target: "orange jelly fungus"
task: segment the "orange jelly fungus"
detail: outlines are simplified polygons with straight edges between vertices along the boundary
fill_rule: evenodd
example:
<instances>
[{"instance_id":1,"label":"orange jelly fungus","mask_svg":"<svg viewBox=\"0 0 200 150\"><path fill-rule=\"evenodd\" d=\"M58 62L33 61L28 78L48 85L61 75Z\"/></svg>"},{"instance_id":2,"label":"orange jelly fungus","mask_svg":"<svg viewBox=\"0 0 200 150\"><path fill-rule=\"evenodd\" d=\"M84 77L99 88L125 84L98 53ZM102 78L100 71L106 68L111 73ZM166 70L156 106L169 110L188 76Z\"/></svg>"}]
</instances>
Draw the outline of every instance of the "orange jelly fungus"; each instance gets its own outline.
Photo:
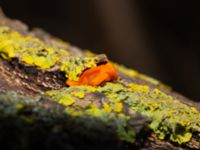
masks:
<instances>
[{"instance_id":1,"label":"orange jelly fungus","mask_svg":"<svg viewBox=\"0 0 200 150\"><path fill-rule=\"evenodd\" d=\"M81 85L86 85L97 86L107 81L109 81L116 80L118 77L117 73L113 64L109 62L108 63L97 66L89 69L83 72L81 76L80 77L79 81L75 81L67 79L66 84L70 86Z\"/></svg>"}]
</instances>

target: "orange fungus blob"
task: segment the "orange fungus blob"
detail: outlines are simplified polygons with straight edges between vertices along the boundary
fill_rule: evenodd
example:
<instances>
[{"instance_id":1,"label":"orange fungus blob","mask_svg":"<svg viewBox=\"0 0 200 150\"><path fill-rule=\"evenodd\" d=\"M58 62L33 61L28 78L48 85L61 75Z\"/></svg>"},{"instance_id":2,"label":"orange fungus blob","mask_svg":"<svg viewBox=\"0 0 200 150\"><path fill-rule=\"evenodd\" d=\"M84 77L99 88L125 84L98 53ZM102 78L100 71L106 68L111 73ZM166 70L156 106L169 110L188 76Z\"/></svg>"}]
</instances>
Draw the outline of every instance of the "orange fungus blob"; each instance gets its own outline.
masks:
<instances>
[{"instance_id":1,"label":"orange fungus blob","mask_svg":"<svg viewBox=\"0 0 200 150\"><path fill-rule=\"evenodd\" d=\"M117 73L113 64L109 62L108 63L97 66L89 69L83 72L81 76L80 77L79 81L75 81L67 79L66 84L70 86L81 85L86 85L97 86L107 81L109 81L116 80L118 77Z\"/></svg>"}]
</instances>

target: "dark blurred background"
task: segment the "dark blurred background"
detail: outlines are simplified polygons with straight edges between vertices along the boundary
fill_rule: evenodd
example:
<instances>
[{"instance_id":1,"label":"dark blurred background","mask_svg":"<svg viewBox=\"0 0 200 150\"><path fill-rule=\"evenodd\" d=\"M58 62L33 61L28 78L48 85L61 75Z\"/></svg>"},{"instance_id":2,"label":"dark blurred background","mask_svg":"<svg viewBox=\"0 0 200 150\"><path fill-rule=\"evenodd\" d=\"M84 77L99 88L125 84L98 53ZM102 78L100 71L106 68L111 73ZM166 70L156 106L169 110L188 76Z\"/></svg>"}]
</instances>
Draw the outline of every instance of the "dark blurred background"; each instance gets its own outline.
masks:
<instances>
[{"instance_id":1,"label":"dark blurred background","mask_svg":"<svg viewBox=\"0 0 200 150\"><path fill-rule=\"evenodd\" d=\"M112 60L138 70L154 77L173 87L177 91L197 101L200 100L200 24L200 5L198 1L180 0L167 0L163 1L159 0L0 0L0 4L4 11L9 17L19 19L25 22L31 27L41 27L52 34L84 49L88 49L98 53L106 53Z\"/></svg>"}]
</instances>

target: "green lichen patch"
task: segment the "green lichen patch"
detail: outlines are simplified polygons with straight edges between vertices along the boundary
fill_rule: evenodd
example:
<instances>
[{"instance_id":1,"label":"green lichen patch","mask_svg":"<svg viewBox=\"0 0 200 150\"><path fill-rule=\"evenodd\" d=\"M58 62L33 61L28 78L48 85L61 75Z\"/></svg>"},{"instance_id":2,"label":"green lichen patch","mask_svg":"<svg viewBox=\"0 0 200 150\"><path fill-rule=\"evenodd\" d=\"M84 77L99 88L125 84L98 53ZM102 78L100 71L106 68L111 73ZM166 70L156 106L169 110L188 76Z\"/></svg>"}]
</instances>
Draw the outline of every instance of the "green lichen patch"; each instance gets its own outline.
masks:
<instances>
[{"instance_id":1,"label":"green lichen patch","mask_svg":"<svg viewBox=\"0 0 200 150\"><path fill-rule=\"evenodd\" d=\"M80 107L75 103L74 105L66 107L66 113L74 117L86 117L97 118L103 121L107 124L111 123L114 128L116 128L116 133L119 137L121 139L130 142L134 142L136 137L136 134L133 126L129 127L128 122L130 118L130 116L127 115L122 112L123 106L124 105L120 102L116 103L111 103L107 100L103 101L103 99L99 106L99 103L95 103L95 98L94 101L91 98L90 101L91 101L90 105L85 108ZM66 97L74 97L82 99L84 102L87 94L96 93L104 89L100 89L100 87L84 86L73 86L75 87L64 88L60 90L54 91L48 91L46 94L50 96L54 101L58 101L59 104L62 99L63 99L63 95L66 99ZM132 116L133 119L135 117L133 116Z\"/></svg>"},{"instance_id":2,"label":"green lichen patch","mask_svg":"<svg viewBox=\"0 0 200 150\"><path fill-rule=\"evenodd\" d=\"M108 126L110 126L116 130L116 133L120 139L131 143L135 142L136 138L136 133L134 129L129 127L128 125L128 121L130 117L121 113L117 114L113 112L108 112L104 109L97 107L99 106L94 105L84 110L78 110L73 108L67 107L65 110L66 113L74 117L82 117L97 118L102 121Z\"/></svg>"},{"instance_id":3,"label":"green lichen patch","mask_svg":"<svg viewBox=\"0 0 200 150\"><path fill-rule=\"evenodd\" d=\"M193 132L200 132L200 114L193 106L192 108L180 102L179 100L173 99L173 97L163 92L158 89L151 89L147 85L129 84L127 83L124 87L120 84L111 83L107 83L104 87L101 87L97 90L104 93L110 102L115 103L122 101L128 104L129 108L144 115L149 117L153 121L149 124L149 128L153 130L157 134L160 139L163 139L169 136L169 140L176 142L180 144L190 141Z\"/></svg>"},{"instance_id":4,"label":"green lichen patch","mask_svg":"<svg viewBox=\"0 0 200 150\"><path fill-rule=\"evenodd\" d=\"M62 63L61 67L61 71L64 71L67 78L74 81L78 81L79 78L81 74L84 70L88 68L95 67L96 65L96 57L72 57L74 56L70 57L65 58L65 59Z\"/></svg>"},{"instance_id":5,"label":"green lichen patch","mask_svg":"<svg viewBox=\"0 0 200 150\"><path fill-rule=\"evenodd\" d=\"M147 116L151 118L152 120L151 124L149 126L158 136L161 139L167 138L168 136L171 141L176 142L180 144L190 141L193 132L196 131L200 132L200 114L193 106L192 108L180 102L180 101L165 93L156 88L152 90L147 86L146 85L130 84L126 84L127 88L122 89L121 88L120 93L127 93L121 95L125 96L123 97L128 96L124 99L131 109L142 114ZM113 97L117 97L114 93Z\"/></svg>"},{"instance_id":6,"label":"green lichen patch","mask_svg":"<svg viewBox=\"0 0 200 150\"><path fill-rule=\"evenodd\" d=\"M55 49L53 49L43 43L43 42L36 38L30 37L25 37L20 34L17 32L11 32L8 28L4 27L0 27L0 54L3 58L7 60L11 60L13 58L17 58L21 61L29 65L34 65L38 67L43 69L47 69L55 65L61 58L61 57L66 56L68 55L67 51L60 49L53 48Z\"/></svg>"},{"instance_id":7,"label":"green lichen patch","mask_svg":"<svg viewBox=\"0 0 200 150\"><path fill-rule=\"evenodd\" d=\"M58 91L48 91L46 94L50 96L51 96L52 100L54 100L54 101L59 103L65 106L68 106L74 104L75 100L74 101L73 96L72 98L69 94Z\"/></svg>"},{"instance_id":8,"label":"green lichen patch","mask_svg":"<svg viewBox=\"0 0 200 150\"><path fill-rule=\"evenodd\" d=\"M168 139L173 142L181 144L187 142L189 142L194 132L200 132L200 114L194 107L190 107L182 103L178 100L156 88L153 89L146 85L142 85L131 83L127 83L123 85L119 83L114 83L108 82L103 86L94 87L88 86L76 86L68 88L62 91L67 95L76 96L84 101L84 97L89 93L99 93L103 95L100 99L101 105L93 103L86 109L78 109L78 111L73 111L73 115L84 115L86 112L90 114L90 116L95 117L106 119L106 115L111 114L116 117L120 114L126 116L126 122L122 121L124 125L120 125L117 129L118 134L121 139L125 139L127 141L134 141L135 139L129 137L134 137L135 131L130 128L128 122L131 116L133 115L123 111L124 110L131 110L134 112L138 112L151 119L149 127L160 139ZM73 110L78 107L67 107L67 110ZM118 122L117 127L120 121L120 118L116 118ZM121 132L125 129L126 127L126 132ZM81 90L83 93L80 94ZM109 118L113 119L112 117Z\"/></svg>"},{"instance_id":9,"label":"green lichen patch","mask_svg":"<svg viewBox=\"0 0 200 150\"><path fill-rule=\"evenodd\" d=\"M112 124L115 128L119 138L128 142L135 142L137 130L133 125L129 123L131 119L134 119L134 113L138 112L144 116L147 116L151 121L148 127L161 139L168 139L173 142L181 144L189 141L195 132L200 134L200 114L194 107L190 107L180 102L179 100L156 88L149 87L148 85L141 85L133 83L129 83L119 80L114 83L108 82L104 85L95 87L89 86L74 86L52 91L48 91L44 94L50 96L52 100L66 107L65 113L75 117L87 117L96 118ZM29 37L25 37L18 33L10 31L10 29L6 27L0 27L0 56L9 62L14 58L18 58L20 63L22 62L27 65L31 65L43 69L50 69L51 67L58 66L61 71L65 72L65 77L71 80L78 81L80 76L84 70L96 66L97 62L97 56L89 56L85 57L81 56L69 56L66 50L58 49L55 47L50 47L37 38ZM118 71L131 77L138 78L160 87L168 88L157 80L124 67L116 64L116 67ZM24 104L32 102L31 98L23 103L16 103L13 107L6 110L9 113L16 112L24 108ZM77 100L82 101L87 101L92 101L85 107L81 107L77 104ZM4 98L8 101L14 99L13 95L4 97L0 95L0 99ZM92 95L102 95L93 99ZM22 116L23 120L31 121ZM90 99L86 96L91 95Z\"/></svg>"},{"instance_id":10,"label":"green lichen patch","mask_svg":"<svg viewBox=\"0 0 200 150\"><path fill-rule=\"evenodd\" d=\"M34 122L34 118L32 116L28 115L24 115L18 112L21 112L29 106L31 108L33 105L38 104L39 101L41 97L39 96L31 97L30 95L29 97L21 95L15 92L11 92L13 91L10 92L0 93L0 115L1 117L10 116L18 116L22 120L27 123L29 123L29 124Z\"/></svg>"},{"instance_id":11,"label":"green lichen patch","mask_svg":"<svg viewBox=\"0 0 200 150\"><path fill-rule=\"evenodd\" d=\"M82 85L84 86L74 86L66 88L63 88L59 90L47 91L46 94L50 96L54 99L58 100L60 99L60 95L64 95L63 96L67 95L71 95L72 97L76 97L81 99L84 98L87 93L95 92L96 90L96 88L91 86L86 86Z\"/></svg>"},{"instance_id":12,"label":"green lichen patch","mask_svg":"<svg viewBox=\"0 0 200 150\"><path fill-rule=\"evenodd\" d=\"M71 80L76 81L77 81L84 70L93 67L95 67L98 59L96 56L90 56L86 57L82 56L71 56L69 55L67 50L61 49L56 48L53 44L49 45L46 44L40 40L40 39L28 36L26 37L21 35L20 33L11 31L8 27L0 26L0 56L6 60L11 62L12 58L18 58L20 63L21 62L26 65L36 66L37 67L41 69L48 69L52 68L56 65L58 66L59 70L65 72L66 79L67 78Z\"/></svg>"},{"instance_id":13,"label":"green lichen patch","mask_svg":"<svg viewBox=\"0 0 200 150\"><path fill-rule=\"evenodd\" d=\"M130 93L130 97L125 100L129 105L131 109L137 112L139 112L151 118L152 120L151 124L149 126L158 136L161 139L165 139L163 138L169 137L169 140L176 142L180 144L187 142L189 142L192 136L192 133L196 131L199 132L200 130L200 114L193 106L192 108L182 103L178 100L173 98L169 95L155 88L156 89L150 90L148 93L146 90L141 92L133 91L132 90L133 94Z\"/></svg>"}]
</instances>

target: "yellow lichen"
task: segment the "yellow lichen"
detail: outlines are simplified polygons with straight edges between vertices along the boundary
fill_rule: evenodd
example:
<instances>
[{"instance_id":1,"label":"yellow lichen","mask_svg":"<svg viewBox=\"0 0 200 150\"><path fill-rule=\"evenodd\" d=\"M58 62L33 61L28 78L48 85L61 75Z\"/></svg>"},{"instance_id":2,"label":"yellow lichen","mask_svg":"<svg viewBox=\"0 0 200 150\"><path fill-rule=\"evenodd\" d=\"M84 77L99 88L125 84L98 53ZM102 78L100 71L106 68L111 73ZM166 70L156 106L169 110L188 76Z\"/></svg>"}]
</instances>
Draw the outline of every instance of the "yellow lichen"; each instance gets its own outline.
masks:
<instances>
[{"instance_id":1,"label":"yellow lichen","mask_svg":"<svg viewBox=\"0 0 200 150\"><path fill-rule=\"evenodd\" d=\"M130 92L131 91L139 92L147 94L151 91L150 90L149 86L145 85L140 85L132 83L131 83L129 84L128 84Z\"/></svg>"},{"instance_id":2,"label":"yellow lichen","mask_svg":"<svg viewBox=\"0 0 200 150\"><path fill-rule=\"evenodd\" d=\"M120 102L118 102L113 105L113 109L114 111L119 113L120 112L121 112L123 108L123 104Z\"/></svg>"},{"instance_id":3,"label":"yellow lichen","mask_svg":"<svg viewBox=\"0 0 200 150\"><path fill-rule=\"evenodd\" d=\"M75 101L72 97L68 96L66 96L62 98L58 101L61 105L62 104L66 106L72 105Z\"/></svg>"},{"instance_id":4,"label":"yellow lichen","mask_svg":"<svg viewBox=\"0 0 200 150\"><path fill-rule=\"evenodd\" d=\"M19 110L23 109L24 107L24 105L20 103L17 103L16 105L16 109Z\"/></svg>"},{"instance_id":5,"label":"yellow lichen","mask_svg":"<svg viewBox=\"0 0 200 150\"><path fill-rule=\"evenodd\" d=\"M36 66L42 69L48 69L56 65L60 65L60 70L64 72L65 72L65 76L69 79L75 81L77 81L84 70L96 66L96 62L97 58L95 56L91 57L76 56L68 56L68 52L65 50L54 47L53 48L46 44L37 38L31 37L27 37L23 36L17 32L13 32L8 29L4 27L0 27L0 55L5 59L9 61L13 58L17 58L22 62L26 64Z\"/></svg>"},{"instance_id":6,"label":"yellow lichen","mask_svg":"<svg viewBox=\"0 0 200 150\"><path fill-rule=\"evenodd\" d=\"M49 91L45 93L50 96L52 99L53 100L57 102L66 106L70 106L70 105L74 104L75 100L69 95L55 90L56 91Z\"/></svg>"},{"instance_id":7,"label":"yellow lichen","mask_svg":"<svg viewBox=\"0 0 200 150\"><path fill-rule=\"evenodd\" d=\"M83 91L73 91L75 92L71 92L70 94L81 99L85 97L85 92Z\"/></svg>"},{"instance_id":8,"label":"yellow lichen","mask_svg":"<svg viewBox=\"0 0 200 150\"><path fill-rule=\"evenodd\" d=\"M92 116L97 117L104 117L102 116L106 115L106 111L97 107L95 104L94 106L93 106L85 111L87 112L85 113L92 114Z\"/></svg>"},{"instance_id":9,"label":"yellow lichen","mask_svg":"<svg viewBox=\"0 0 200 150\"><path fill-rule=\"evenodd\" d=\"M4 27L0 27L0 30L4 30L0 32L0 54L4 59L9 60L16 57L17 58L21 61L30 65L34 65L43 69L47 69L51 67L56 64L58 60L65 55L66 56L68 55L67 52L56 48L53 49L44 44L43 42L36 38L30 37L25 37L20 34L17 32L12 32L7 29L4 29Z\"/></svg>"},{"instance_id":10,"label":"yellow lichen","mask_svg":"<svg viewBox=\"0 0 200 150\"><path fill-rule=\"evenodd\" d=\"M171 141L179 143L179 144L187 142L191 139L193 131L194 132L200 131L200 113L194 108L189 107L161 90L156 88L151 88L146 85L141 85L134 83L125 83L121 84L119 79L117 84L108 82L104 85L95 87L89 86L75 86L54 91L49 91L45 94L50 96L52 100L67 107L65 112L78 116L88 115L92 117L96 117L105 120L110 119L115 121L117 128L118 135L123 139L129 142L134 141L135 133L131 128L128 128L128 117L122 111L125 106L134 111L149 117L152 120L148 127L161 139L168 137ZM44 69L48 69L57 64L59 65L61 71L65 72L66 77L77 82L80 76L83 72L85 70L96 66L96 56L82 57L75 57L69 56L66 50L54 48L51 48L38 39L31 37L25 37L16 32L12 32L6 27L0 27L0 56L9 61L13 58L18 58L20 62L38 67ZM77 102L73 98L75 97L84 99L87 93L95 93L93 92L103 95L98 105L94 103L84 110L73 104ZM161 87L166 87L158 81L145 75L141 74L134 70L127 69L116 64L117 70L131 77L138 78L140 79ZM20 109L24 106L16 105L16 109ZM120 117L120 114L126 117Z\"/></svg>"},{"instance_id":11,"label":"yellow lichen","mask_svg":"<svg viewBox=\"0 0 200 150\"><path fill-rule=\"evenodd\" d=\"M62 63L61 67L61 71L64 71L67 78L74 81L78 81L79 79L79 77L85 69L93 67L97 66L96 65L96 57L71 57L73 56L69 57L65 58L65 59Z\"/></svg>"},{"instance_id":12,"label":"yellow lichen","mask_svg":"<svg viewBox=\"0 0 200 150\"><path fill-rule=\"evenodd\" d=\"M151 97L155 99L162 98L163 99L172 100L173 98L173 97L163 92L156 88L155 88L151 94Z\"/></svg>"},{"instance_id":13,"label":"yellow lichen","mask_svg":"<svg viewBox=\"0 0 200 150\"><path fill-rule=\"evenodd\" d=\"M199 126L200 118L200 114L195 108L191 108L184 104L179 101L168 94L156 88L151 88L146 85L140 85L135 83L130 84L128 83L123 85L119 83L114 83L108 82L103 86L94 87L88 86L75 86L61 91L62 94L70 95L74 96L74 92L84 91L84 93L100 93L105 96L99 101L102 101L102 106L97 105L94 103L87 108L87 110L77 112L73 112L77 115L83 115L83 111L88 113L86 114L103 119L106 119L107 112L108 113L122 114L126 116L122 111L124 107L128 107L128 109L132 109L133 111L138 112L148 117L152 120L149 125L149 128L161 139L168 137L171 141L179 143L179 144L187 142L191 139L192 131L200 131L200 124ZM135 134L133 130L125 130L124 127L127 127L127 122L120 122L120 118L117 119L120 123L117 129L119 133L118 134L122 139L124 138L128 141L134 141L134 134ZM124 119L128 121L128 118Z\"/></svg>"},{"instance_id":14,"label":"yellow lichen","mask_svg":"<svg viewBox=\"0 0 200 150\"><path fill-rule=\"evenodd\" d=\"M112 111L112 109L109 104L105 103L104 105L103 103L103 109L104 107L105 111L110 112Z\"/></svg>"}]
</instances>

